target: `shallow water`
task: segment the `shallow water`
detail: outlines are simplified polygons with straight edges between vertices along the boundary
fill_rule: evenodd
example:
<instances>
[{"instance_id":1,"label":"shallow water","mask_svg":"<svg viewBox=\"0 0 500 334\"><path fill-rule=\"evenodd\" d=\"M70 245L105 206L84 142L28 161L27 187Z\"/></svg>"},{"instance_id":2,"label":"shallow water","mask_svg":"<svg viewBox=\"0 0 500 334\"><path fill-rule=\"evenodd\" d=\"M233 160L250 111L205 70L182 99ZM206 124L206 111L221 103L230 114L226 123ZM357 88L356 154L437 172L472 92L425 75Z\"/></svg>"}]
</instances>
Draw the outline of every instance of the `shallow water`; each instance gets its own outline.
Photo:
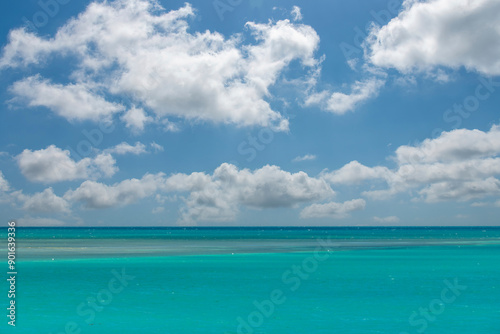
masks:
<instances>
[{"instance_id":1,"label":"shallow water","mask_svg":"<svg viewBox=\"0 0 500 334\"><path fill-rule=\"evenodd\" d=\"M18 230L17 323L16 329L8 328L6 319L0 326L2 333L201 333L485 333L500 333L500 228L372 229L347 228L277 229L247 228L225 229L112 229L50 229L22 229ZM9 290L4 282L3 291Z\"/></svg>"}]
</instances>

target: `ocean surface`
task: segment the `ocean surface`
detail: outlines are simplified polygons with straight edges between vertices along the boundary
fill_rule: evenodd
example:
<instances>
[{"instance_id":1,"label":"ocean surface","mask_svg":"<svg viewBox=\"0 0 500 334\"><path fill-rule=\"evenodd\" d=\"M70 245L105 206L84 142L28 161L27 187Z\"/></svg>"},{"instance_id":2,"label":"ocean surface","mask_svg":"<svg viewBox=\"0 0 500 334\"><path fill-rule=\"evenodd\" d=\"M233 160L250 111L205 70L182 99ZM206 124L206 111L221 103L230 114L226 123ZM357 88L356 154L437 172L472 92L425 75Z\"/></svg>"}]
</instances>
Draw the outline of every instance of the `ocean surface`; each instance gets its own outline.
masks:
<instances>
[{"instance_id":1,"label":"ocean surface","mask_svg":"<svg viewBox=\"0 0 500 334\"><path fill-rule=\"evenodd\" d=\"M500 228L485 227L465 228L21 228L17 227L16 328L7 325L8 283L4 279L0 285L3 314L0 333L82 334L87 333L125 334L208 333L298 333L302 334L331 333L376 333L393 334L434 333L445 334L452 333L489 334L500 333ZM0 246L6 259L6 228L0 231ZM4 278L9 269L4 260Z\"/></svg>"}]
</instances>

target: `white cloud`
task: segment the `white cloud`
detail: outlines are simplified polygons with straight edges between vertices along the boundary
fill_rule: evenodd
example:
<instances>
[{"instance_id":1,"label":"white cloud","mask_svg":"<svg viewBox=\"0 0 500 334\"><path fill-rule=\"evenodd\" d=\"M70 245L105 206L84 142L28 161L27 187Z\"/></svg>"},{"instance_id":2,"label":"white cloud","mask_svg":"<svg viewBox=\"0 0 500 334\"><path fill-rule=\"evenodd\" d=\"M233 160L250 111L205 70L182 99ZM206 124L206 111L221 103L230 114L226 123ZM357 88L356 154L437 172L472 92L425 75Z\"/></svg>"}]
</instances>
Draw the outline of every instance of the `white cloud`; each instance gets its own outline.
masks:
<instances>
[{"instance_id":1,"label":"white cloud","mask_svg":"<svg viewBox=\"0 0 500 334\"><path fill-rule=\"evenodd\" d=\"M442 182L434 183L427 187L419 191L419 194L424 196L426 202L434 202L454 200L463 201L467 201L472 199L481 198L488 196L498 196L500 193L500 180L493 177L482 180L459 182Z\"/></svg>"},{"instance_id":2,"label":"white cloud","mask_svg":"<svg viewBox=\"0 0 500 334\"><path fill-rule=\"evenodd\" d=\"M276 166L265 166L254 171L246 169L239 170L233 165L224 163L211 174L197 172L189 174L176 174L166 177L162 174L152 175L146 175L141 179L126 180L110 186L93 181L85 181L75 190L70 190L64 195L64 199L71 202L82 202L86 208L105 208L134 203L141 199L154 196L158 197L158 193L171 193L188 194L184 201L185 206L181 208L179 222L183 224L193 224L199 221L231 221L235 219L241 206L256 209L260 209L284 207L294 207L300 204L323 199L331 196L335 193L326 182L319 178L309 177L305 172L291 173L282 170Z\"/></svg>"},{"instance_id":3,"label":"white cloud","mask_svg":"<svg viewBox=\"0 0 500 334\"><path fill-rule=\"evenodd\" d=\"M8 181L5 179L3 174L1 170L0 173L0 192L5 192L10 190L10 187Z\"/></svg>"},{"instance_id":4,"label":"white cloud","mask_svg":"<svg viewBox=\"0 0 500 334\"><path fill-rule=\"evenodd\" d=\"M85 11L59 29L53 38L38 37L22 28L12 31L0 62L1 67L14 67L48 63L56 55L76 58L77 66L69 76L78 82L64 86L43 81L38 77L25 79L13 87L13 92L30 99L31 105L44 105L70 120L96 118L122 110L122 107L108 102L88 90L87 87L97 87L108 94L133 96L133 103L152 110L160 121L166 117L178 117L183 119L235 124L239 126L271 126L279 130L288 130L288 121L284 116L271 108L269 101L273 98L268 89L281 81L280 77L292 61L298 60L306 67L315 67L318 62L313 56L320 42L317 33L309 26L284 20L262 24L250 22L246 24L247 30L255 39L244 45L242 35L237 34L228 38L217 32L190 32L188 20L196 14L189 4L177 10L165 12L157 2L144 0L118 0L113 2L95 2L89 5ZM122 118L130 128L140 131L148 119L139 109L131 109ZM49 90L50 94L44 95L40 92Z\"/></svg>"},{"instance_id":5,"label":"white cloud","mask_svg":"<svg viewBox=\"0 0 500 334\"><path fill-rule=\"evenodd\" d=\"M84 182L75 190L70 190L64 195L64 199L73 202L83 202L85 207L91 209L106 208L134 203L143 198L151 196L156 192L163 180L163 174L160 173L155 175L147 174L142 179L131 179L120 182L110 186L90 180Z\"/></svg>"},{"instance_id":6,"label":"white cloud","mask_svg":"<svg viewBox=\"0 0 500 334\"><path fill-rule=\"evenodd\" d=\"M318 157L315 156L317 155L307 154L303 156L298 156L291 161L295 162L298 162L314 160Z\"/></svg>"},{"instance_id":7,"label":"white cloud","mask_svg":"<svg viewBox=\"0 0 500 334\"><path fill-rule=\"evenodd\" d=\"M375 78L371 78L363 81L356 81L351 87L351 92L347 94L340 92L333 92L325 91L318 93L311 94L305 101L305 106L318 105L323 109L324 109L333 113L341 115L354 110L358 105L366 100L377 96L381 87L385 84L385 80Z\"/></svg>"},{"instance_id":8,"label":"white cloud","mask_svg":"<svg viewBox=\"0 0 500 334\"><path fill-rule=\"evenodd\" d=\"M324 204L312 204L303 209L300 214L300 217L305 219L312 218L334 218L339 219L348 217L351 212L355 211L364 210L366 205L365 200L361 199L355 199L341 203L331 202Z\"/></svg>"},{"instance_id":9,"label":"white cloud","mask_svg":"<svg viewBox=\"0 0 500 334\"><path fill-rule=\"evenodd\" d=\"M127 142L123 142L113 147L109 148L103 150L103 153L110 156L110 154L121 155L129 154L138 155L144 154L149 152L146 145L138 141L133 145L128 144ZM154 153L163 152L164 150L163 146L160 145L155 142L151 142L149 145Z\"/></svg>"},{"instance_id":10,"label":"white cloud","mask_svg":"<svg viewBox=\"0 0 500 334\"><path fill-rule=\"evenodd\" d=\"M11 201L11 197L9 193L7 192L11 190L11 188L8 181L5 179L3 174L1 170L0 172L0 203L7 203Z\"/></svg>"},{"instance_id":11,"label":"white cloud","mask_svg":"<svg viewBox=\"0 0 500 334\"><path fill-rule=\"evenodd\" d=\"M105 153L101 153L92 159L90 159L91 161L90 166L87 172L90 178L110 177L114 175L118 171L118 167L115 165L116 163L115 159L109 154Z\"/></svg>"},{"instance_id":12,"label":"white cloud","mask_svg":"<svg viewBox=\"0 0 500 334\"><path fill-rule=\"evenodd\" d=\"M188 223L199 221L227 221L234 220L238 212L238 206L244 206L257 209L284 207L292 207L302 203L313 201L334 195L334 191L322 180L310 177L305 172L291 173L282 170L276 166L265 166L253 172L247 169L239 170L233 165L224 163L214 171L212 176L201 173L194 173L189 175L181 174L173 175L166 183L168 189L190 191L190 194L186 201L186 208L182 211L181 221Z\"/></svg>"},{"instance_id":13,"label":"white cloud","mask_svg":"<svg viewBox=\"0 0 500 334\"><path fill-rule=\"evenodd\" d=\"M419 146L401 146L396 151L396 156L397 160L400 164L409 163L429 163L441 161L445 162L452 161L461 161L500 154L500 126L495 125L487 132L476 130L458 129L448 132L444 132L437 138L424 140Z\"/></svg>"},{"instance_id":14,"label":"white cloud","mask_svg":"<svg viewBox=\"0 0 500 334\"><path fill-rule=\"evenodd\" d=\"M415 190L420 197L415 198L428 202L449 201L463 201L497 195L500 190L500 181L496 178L500 173L500 132L499 127L495 125L488 131L461 129L443 133L435 139L427 139L420 144L412 146L405 145L397 148L394 159L397 164L396 169L390 169L382 166L368 167L354 161L335 171L321 174L324 179L334 184L355 184L365 181L380 180L388 184L388 189L373 189L363 192L364 195L374 199L385 199L398 193Z\"/></svg>"},{"instance_id":15,"label":"white cloud","mask_svg":"<svg viewBox=\"0 0 500 334\"><path fill-rule=\"evenodd\" d=\"M217 182L221 182L227 190L234 192L241 203L256 208L290 207L300 203L319 199L335 194L323 180L310 177L304 172L291 173L283 170L276 166L271 166L267 165L259 169L252 172L246 169L238 170L235 166L228 164L223 164L214 171L213 177Z\"/></svg>"},{"instance_id":16,"label":"white cloud","mask_svg":"<svg viewBox=\"0 0 500 334\"><path fill-rule=\"evenodd\" d=\"M163 124L163 130L166 132L179 132L180 130L180 128L178 124L170 121L168 119L164 119L160 122Z\"/></svg>"},{"instance_id":17,"label":"white cloud","mask_svg":"<svg viewBox=\"0 0 500 334\"><path fill-rule=\"evenodd\" d=\"M355 71L361 68L363 77L351 86L351 92L325 90L318 92L308 92L305 102L306 106L316 106L336 114L344 114L355 109L362 103L377 96L384 85L389 74L388 69L394 68L405 76L393 78L395 83L415 83L415 74L423 74L427 78L442 82L450 81L450 71L464 66L467 70L476 71L487 76L500 75L500 20L500 5L497 0L458 0L454 1L444 0L405 0L398 16L383 26L373 24L367 38L361 43L364 50L364 62L357 58L347 60L348 65Z\"/></svg>"},{"instance_id":18,"label":"white cloud","mask_svg":"<svg viewBox=\"0 0 500 334\"><path fill-rule=\"evenodd\" d=\"M24 202L22 208L29 211L36 212L45 212L49 213L62 212L68 212L70 211L68 202L62 198L53 193L53 189L50 187L41 192L42 193L37 193L31 196L24 195L19 192L16 196L18 199Z\"/></svg>"},{"instance_id":19,"label":"white cloud","mask_svg":"<svg viewBox=\"0 0 500 334\"><path fill-rule=\"evenodd\" d=\"M45 107L50 109L58 115L65 118L70 121L82 121L86 120L99 121L110 121L113 114L122 111L124 107L118 104L108 102L102 97L94 93L89 85L80 83L64 85L58 84L53 84L48 80L44 80L38 75L15 82L9 90L20 99L27 100L28 106L35 107Z\"/></svg>"},{"instance_id":20,"label":"white cloud","mask_svg":"<svg viewBox=\"0 0 500 334\"><path fill-rule=\"evenodd\" d=\"M300 7L296 6L293 6L291 13L294 21L301 21L303 17L302 16L302 15Z\"/></svg>"},{"instance_id":21,"label":"white cloud","mask_svg":"<svg viewBox=\"0 0 500 334\"><path fill-rule=\"evenodd\" d=\"M438 162L434 163L423 163L405 164L401 165L395 174L391 176L393 182L400 182L404 181L410 185L417 183L433 183L447 181L473 181L500 174L500 158L494 158L472 159L461 161L442 163Z\"/></svg>"},{"instance_id":22,"label":"white cloud","mask_svg":"<svg viewBox=\"0 0 500 334\"><path fill-rule=\"evenodd\" d=\"M196 190L200 190L207 186L211 182L211 178L208 174L201 172L194 172L190 174L186 174L180 173L172 175L165 180L165 187L168 191L173 192L187 192Z\"/></svg>"},{"instance_id":23,"label":"white cloud","mask_svg":"<svg viewBox=\"0 0 500 334\"><path fill-rule=\"evenodd\" d=\"M396 216L380 217L374 216L373 219L375 222L382 223L396 223L400 222L400 219Z\"/></svg>"},{"instance_id":24,"label":"white cloud","mask_svg":"<svg viewBox=\"0 0 500 334\"><path fill-rule=\"evenodd\" d=\"M9 44L6 45L3 50L2 58L0 58L0 69L3 69L7 67L11 67L26 66L32 64L39 64L43 59L40 54L50 52L51 48L50 42L39 38L35 35L29 32L26 27L18 29L14 29L9 32Z\"/></svg>"},{"instance_id":25,"label":"white cloud","mask_svg":"<svg viewBox=\"0 0 500 334\"><path fill-rule=\"evenodd\" d=\"M154 121L152 117L146 115L146 112L141 108L137 108L133 107L126 112L121 118L125 123L127 128L129 128L135 133L139 133L143 131L146 123Z\"/></svg>"},{"instance_id":26,"label":"white cloud","mask_svg":"<svg viewBox=\"0 0 500 334\"><path fill-rule=\"evenodd\" d=\"M432 71L441 66L455 68L464 67L469 70L474 70L486 75L500 75L500 19L500 3L496 0L456 0L452 1L446 0L414 1L406 0L402 12L385 26L373 29L366 43L368 59L375 65L386 68L395 68L404 73L412 71Z\"/></svg>"},{"instance_id":27,"label":"white cloud","mask_svg":"<svg viewBox=\"0 0 500 334\"><path fill-rule=\"evenodd\" d=\"M105 153L116 154L120 155L129 154L139 155L142 154L147 153L146 146L140 142L136 142L134 146L131 145L125 142L123 142L111 148L104 150Z\"/></svg>"},{"instance_id":28,"label":"white cloud","mask_svg":"<svg viewBox=\"0 0 500 334\"><path fill-rule=\"evenodd\" d=\"M113 176L118 169L115 165L116 161L107 153L100 154L93 158L84 158L77 162L70 158L70 152L67 150L63 150L53 145L49 145L46 149L37 150L33 151L26 149L16 157L17 162L22 174L29 180L34 182L49 183L89 178L108 177Z\"/></svg>"},{"instance_id":29,"label":"white cloud","mask_svg":"<svg viewBox=\"0 0 500 334\"><path fill-rule=\"evenodd\" d=\"M334 184L356 184L366 180L382 178L385 178L392 173L388 168L379 166L371 168L363 165L357 161L352 161L341 168L335 171L328 173L323 174L324 179Z\"/></svg>"}]
</instances>

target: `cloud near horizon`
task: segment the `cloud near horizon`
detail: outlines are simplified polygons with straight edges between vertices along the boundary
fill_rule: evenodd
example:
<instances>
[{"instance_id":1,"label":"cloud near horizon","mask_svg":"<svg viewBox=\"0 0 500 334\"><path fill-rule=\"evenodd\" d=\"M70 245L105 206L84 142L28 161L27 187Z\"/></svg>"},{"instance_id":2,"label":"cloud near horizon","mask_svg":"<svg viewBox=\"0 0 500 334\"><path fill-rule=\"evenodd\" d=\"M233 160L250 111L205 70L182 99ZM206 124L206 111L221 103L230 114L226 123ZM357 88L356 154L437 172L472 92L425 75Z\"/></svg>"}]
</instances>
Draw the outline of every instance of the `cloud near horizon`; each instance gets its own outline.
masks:
<instances>
[{"instance_id":1,"label":"cloud near horizon","mask_svg":"<svg viewBox=\"0 0 500 334\"><path fill-rule=\"evenodd\" d=\"M351 212L364 210L367 200L359 198L342 202L321 202L337 195L332 186L353 185L372 185L359 194L371 200L386 200L397 194L404 193L411 194L413 200L431 203L445 201L455 201L460 202L500 195L500 181L496 178L500 173L500 126L494 125L487 131L461 129L445 132L435 139L427 139L414 146L403 145L397 148L392 159L398 166L392 169L385 166L368 167L354 160L332 172L324 171L314 178L304 172L290 173L277 166L267 165L257 170L239 169L231 164L223 163L210 174L196 171L190 174L178 173L167 176L163 173L147 174L140 179L129 179L109 185L93 180L86 180L74 190L69 190L61 197L57 196L51 187L33 195L26 195L19 191L12 191L10 195L22 204L23 209L33 212L52 212L69 213L72 205L80 202L87 209L103 209L128 205L163 194L180 195L184 205L180 207L178 223L188 225L200 222L229 222L235 220L242 207L259 210L285 207L296 208L302 204L310 204L301 210L300 219L326 218L341 219L348 217ZM47 149L36 151L26 150L16 157L21 171L32 182L52 183L87 177L98 170L95 160L103 154L98 154L94 159L86 158L76 162L69 158L69 152L50 145ZM145 145L138 142L133 146L123 142L107 151L119 154L131 153L136 154L145 153ZM0 189L5 195L11 189L6 179L0 173ZM383 223L398 223L394 216L380 218L374 216L373 221ZM100 169L114 171L114 164L107 163ZM386 184L387 188L380 188L381 182ZM374 180L378 186L373 188ZM471 206L477 206L475 201Z\"/></svg>"},{"instance_id":2,"label":"cloud near horizon","mask_svg":"<svg viewBox=\"0 0 500 334\"><path fill-rule=\"evenodd\" d=\"M500 181L496 178L500 173L500 126L494 124L489 131L459 129L443 133L435 139L427 139L415 146L401 146L397 148L393 159L398 164L394 170L384 166L367 167L355 160L335 171L323 173L323 178L335 185L352 185L375 180L384 181L389 187L385 189L364 191L363 195L375 200L386 199L396 194L416 190L419 196L412 197L416 200L421 200L431 203L443 201L466 201L500 194Z\"/></svg>"},{"instance_id":3,"label":"cloud near horizon","mask_svg":"<svg viewBox=\"0 0 500 334\"><path fill-rule=\"evenodd\" d=\"M152 196L157 193L188 193L188 197L184 199L185 206L180 209L179 224L193 224L199 221L234 221L241 206L256 209L266 209L284 207L294 207L299 204L320 200L333 196L334 192L323 179L309 177L305 172L291 173L282 170L278 167L268 165L254 171L246 169L240 170L234 165L223 163L211 175L197 172L190 174L174 174L168 177L161 173L153 175L149 174L140 179L125 180L121 182L110 186L94 181L85 181L76 189L67 191L63 198L71 202L82 202L86 208L95 209L112 207L134 203L141 199Z\"/></svg>"}]
</instances>

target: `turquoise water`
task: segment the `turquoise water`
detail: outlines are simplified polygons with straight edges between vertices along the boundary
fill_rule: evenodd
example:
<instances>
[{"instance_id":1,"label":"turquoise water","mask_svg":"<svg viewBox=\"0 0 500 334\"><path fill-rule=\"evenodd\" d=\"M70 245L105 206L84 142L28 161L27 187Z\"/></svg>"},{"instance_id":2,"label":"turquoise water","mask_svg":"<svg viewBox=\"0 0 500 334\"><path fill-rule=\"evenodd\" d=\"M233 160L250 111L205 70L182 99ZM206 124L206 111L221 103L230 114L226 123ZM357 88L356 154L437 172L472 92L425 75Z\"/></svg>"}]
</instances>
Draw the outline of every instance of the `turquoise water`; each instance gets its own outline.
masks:
<instances>
[{"instance_id":1,"label":"turquoise water","mask_svg":"<svg viewBox=\"0 0 500 334\"><path fill-rule=\"evenodd\" d=\"M16 328L8 327L6 315L0 327L0 333L311 333L500 333L500 228L379 228L284 228L265 229L259 228L200 228L196 229L120 228L93 229L77 228L18 229L18 253L16 297L17 313ZM5 282L0 286L6 306L8 286ZM2 229L0 246L5 249L6 234Z\"/></svg>"}]
</instances>

